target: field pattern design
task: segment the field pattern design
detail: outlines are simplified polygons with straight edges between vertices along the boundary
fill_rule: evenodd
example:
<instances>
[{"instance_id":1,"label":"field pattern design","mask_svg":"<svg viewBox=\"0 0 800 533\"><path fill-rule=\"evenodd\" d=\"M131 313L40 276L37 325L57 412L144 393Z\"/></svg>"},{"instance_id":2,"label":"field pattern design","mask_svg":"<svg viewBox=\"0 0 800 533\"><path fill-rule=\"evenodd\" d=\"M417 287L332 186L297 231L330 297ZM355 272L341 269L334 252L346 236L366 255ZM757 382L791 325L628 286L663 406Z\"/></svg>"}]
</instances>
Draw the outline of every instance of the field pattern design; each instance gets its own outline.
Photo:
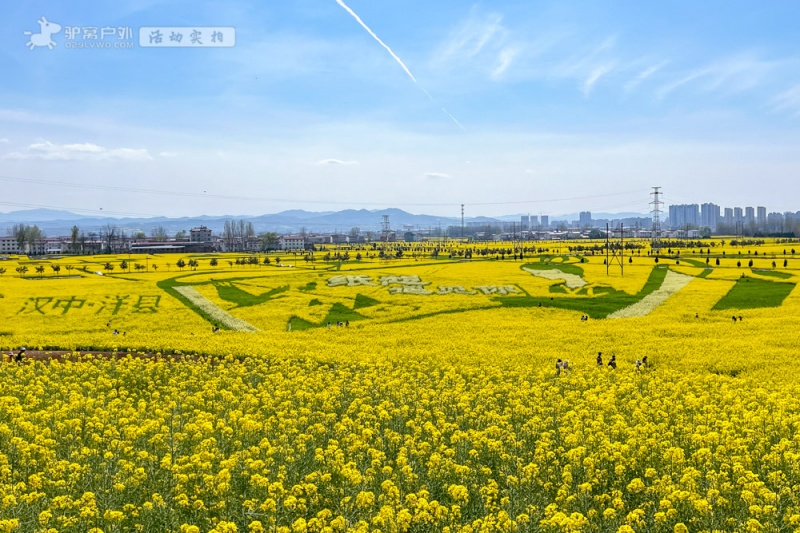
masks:
<instances>
[{"instance_id":1,"label":"field pattern design","mask_svg":"<svg viewBox=\"0 0 800 533\"><path fill-rule=\"evenodd\" d=\"M626 251L624 276L594 255L510 254L469 262L459 244L441 256L353 261L295 261L196 256L193 269L178 268L177 257L151 256L137 268L121 268L122 257L81 258L86 269L68 263L77 259L11 259L0 281L0 473L0 531L40 533L159 531L186 533L604 532L637 533L800 531L800 395L796 329L800 308L795 260L778 242L757 250L717 250L710 246L652 257L648 249ZM639 317L631 320L603 320L619 315Z\"/></svg>"}]
</instances>

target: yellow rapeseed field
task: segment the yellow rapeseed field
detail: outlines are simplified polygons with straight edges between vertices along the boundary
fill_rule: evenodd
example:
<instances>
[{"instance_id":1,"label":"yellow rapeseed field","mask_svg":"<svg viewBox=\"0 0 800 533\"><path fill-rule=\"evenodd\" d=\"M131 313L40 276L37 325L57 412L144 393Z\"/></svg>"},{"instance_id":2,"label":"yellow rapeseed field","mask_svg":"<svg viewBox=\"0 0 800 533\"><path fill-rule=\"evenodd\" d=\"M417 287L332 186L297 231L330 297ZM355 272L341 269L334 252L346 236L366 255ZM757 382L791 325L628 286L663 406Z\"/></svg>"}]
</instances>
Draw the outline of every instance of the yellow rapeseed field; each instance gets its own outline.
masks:
<instances>
[{"instance_id":1,"label":"yellow rapeseed field","mask_svg":"<svg viewBox=\"0 0 800 533\"><path fill-rule=\"evenodd\" d=\"M0 285L0 347L4 352L69 350L58 362L37 353L17 362L5 354L0 374L0 531L60 532L173 531L177 532L492 531L569 532L800 531L800 362L796 332L800 298L791 244L772 242L742 250L709 244L711 254L690 249L654 258L646 248L606 270L603 254L574 255L561 243L558 253L527 253L521 258L463 260L468 244L456 244L434 261L425 247L398 260L366 258L338 263L287 256L281 264L230 265L226 256L198 258L198 269L177 266L178 257L149 256L146 269L120 268L128 256L4 261ZM556 359L569 360L570 368L556 368Z\"/></svg>"}]
</instances>

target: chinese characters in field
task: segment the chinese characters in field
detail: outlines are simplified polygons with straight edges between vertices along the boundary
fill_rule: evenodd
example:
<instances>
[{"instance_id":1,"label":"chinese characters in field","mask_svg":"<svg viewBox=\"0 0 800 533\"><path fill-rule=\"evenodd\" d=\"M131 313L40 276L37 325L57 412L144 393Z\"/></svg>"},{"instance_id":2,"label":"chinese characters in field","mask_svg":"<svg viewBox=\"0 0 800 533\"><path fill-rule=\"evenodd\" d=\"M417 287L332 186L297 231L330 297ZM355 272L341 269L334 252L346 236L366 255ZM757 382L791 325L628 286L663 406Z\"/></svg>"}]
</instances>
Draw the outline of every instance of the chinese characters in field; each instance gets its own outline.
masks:
<instances>
[{"instance_id":1,"label":"chinese characters in field","mask_svg":"<svg viewBox=\"0 0 800 533\"><path fill-rule=\"evenodd\" d=\"M430 295L432 294L443 295L451 294L470 295L480 294L489 295L499 295L520 294L519 290L514 285L483 285L468 289L463 286L442 286L430 287L431 283L422 281L418 275L385 275L380 277L377 282L373 281L372 277L368 275L337 275L328 279L328 287L337 287L382 286L388 288L390 294Z\"/></svg>"},{"instance_id":2,"label":"chinese characters in field","mask_svg":"<svg viewBox=\"0 0 800 533\"><path fill-rule=\"evenodd\" d=\"M107 296L91 299L74 296L47 296L31 297L26 300L17 314L66 315L81 311L85 313L97 315L108 314L113 316L126 313L152 314L158 312L161 295L141 295L137 296L123 295Z\"/></svg>"}]
</instances>

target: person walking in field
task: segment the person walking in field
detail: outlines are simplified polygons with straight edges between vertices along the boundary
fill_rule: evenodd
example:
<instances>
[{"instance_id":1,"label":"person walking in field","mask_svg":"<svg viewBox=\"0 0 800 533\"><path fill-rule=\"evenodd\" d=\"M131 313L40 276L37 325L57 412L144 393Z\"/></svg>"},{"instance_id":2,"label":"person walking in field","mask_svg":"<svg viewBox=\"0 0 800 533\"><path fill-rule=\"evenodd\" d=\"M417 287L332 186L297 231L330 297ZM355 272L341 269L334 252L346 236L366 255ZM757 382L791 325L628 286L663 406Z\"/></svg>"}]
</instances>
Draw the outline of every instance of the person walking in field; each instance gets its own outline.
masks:
<instances>
[{"instance_id":1,"label":"person walking in field","mask_svg":"<svg viewBox=\"0 0 800 533\"><path fill-rule=\"evenodd\" d=\"M561 372L562 366L562 361L559 357L559 359L557 359L555 366L556 372L556 376L559 376Z\"/></svg>"},{"instance_id":2,"label":"person walking in field","mask_svg":"<svg viewBox=\"0 0 800 533\"><path fill-rule=\"evenodd\" d=\"M609 361L608 365L612 370L617 368L616 357L613 353Z\"/></svg>"},{"instance_id":3,"label":"person walking in field","mask_svg":"<svg viewBox=\"0 0 800 533\"><path fill-rule=\"evenodd\" d=\"M637 359L635 363L635 371L640 373L642 365L643 364L641 359Z\"/></svg>"},{"instance_id":4,"label":"person walking in field","mask_svg":"<svg viewBox=\"0 0 800 533\"><path fill-rule=\"evenodd\" d=\"M598 352L596 359L596 362L598 367L603 367L602 352Z\"/></svg>"}]
</instances>

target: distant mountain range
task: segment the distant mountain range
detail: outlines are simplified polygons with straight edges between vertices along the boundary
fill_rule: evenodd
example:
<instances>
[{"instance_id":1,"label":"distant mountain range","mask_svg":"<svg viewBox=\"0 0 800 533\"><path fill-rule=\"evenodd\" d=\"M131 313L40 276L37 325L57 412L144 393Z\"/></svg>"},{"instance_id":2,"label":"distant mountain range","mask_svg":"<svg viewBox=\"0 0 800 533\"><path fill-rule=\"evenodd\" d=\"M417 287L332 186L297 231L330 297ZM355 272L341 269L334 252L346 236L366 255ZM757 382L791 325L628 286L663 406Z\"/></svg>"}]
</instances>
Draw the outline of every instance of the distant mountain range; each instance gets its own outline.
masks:
<instances>
[{"instance_id":1,"label":"distant mountain range","mask_svg":"<svg viewBox=\"0 0 800 533\"><path fill-rule=\"evenodd\" d=\"M274 231L280 234L299 232L304 228L310 232L331 232L348 233L354 226L363 231L377 231L381 229L384 215L388 215L391 228L396 231L401 231L406 227L423 230L462 224L460 218L408 213L400 209L391 208L382 210L351 209L336 211L311 212L297 209L256 216L204 216L173 218L165 217L143 218L123 218L88 216L60 210L37 209L0 213L0 230L3 234L15 224L22 223L30 225L36 224L48 236L68 235L73 226L78 226L83 233L99 232L109 224L129 233L142 231L149 235L152 230L160 226L170 235L202 225L206 226L216 233L221 232L226 220L245 220L252 223L256 232ZM466 224L498 224L504 222L519 221L522 214L491 217L465 217ZM645 216L639 213L595 213L593 219L638 217ZM551 224L561 220L578 220L578 213L550 217Z\"/></svg>"}]
</instances>

